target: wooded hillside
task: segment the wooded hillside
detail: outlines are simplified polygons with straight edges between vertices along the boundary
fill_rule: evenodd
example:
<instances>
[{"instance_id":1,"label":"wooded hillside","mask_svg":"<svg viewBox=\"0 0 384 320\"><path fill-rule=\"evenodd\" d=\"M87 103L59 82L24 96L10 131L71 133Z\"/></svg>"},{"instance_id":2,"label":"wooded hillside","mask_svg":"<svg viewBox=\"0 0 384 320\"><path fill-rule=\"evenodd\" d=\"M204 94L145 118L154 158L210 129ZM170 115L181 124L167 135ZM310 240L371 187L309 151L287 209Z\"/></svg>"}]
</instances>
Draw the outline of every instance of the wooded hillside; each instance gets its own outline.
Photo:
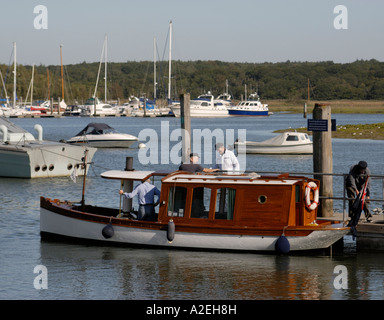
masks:
<instances>
[{"instance_id":1,"label":"wooded hillside","mask_svg":"<svg viewBox=\"0 0 384 320\"><path fill-rule=\"evenodd\" d=\"M307 84L309 78L311 99L318 100L350 99L361 100L384 100L384 63L376 60L363 61L359 60L352 63L340 64L329 61L323 62L292 62L288 61L283 63L233 63L217 61L172 61L172 96L177 97L182 93L186 92L190 93L192 99L203 93L210 91L216 96L224 92L227 79L229 86L229 92L235 100L240 100L244 94L246 84L248 94L257 90L263 101L270 99L288 99L295 100L307 98ZM130 61L124 63L108 63L108 99L125 101L130 95L153 97L153 62L149 61L136 62ZM99 67L99 63L84 63L64 66L65 92L65 102L70 103L82 103L88 98L92 96L94 91ZM49 72L49 85L50 96L55 99L62 97L61 88L61 66L35 66L33 100L46 100L48 96L48 80L47 69ZM32 66L17 65L17 96L21 99L25 99L32 75ZM167 97L168 79L168 62L157 63L158 99ZM12 98L13 84L13 66L0 65L1 70L8 96ZM102 66L98 88L98 97L104 100L104 66ZM1 98L5 98L5 91L2 84Z\"/></svg>"}]
</instances>

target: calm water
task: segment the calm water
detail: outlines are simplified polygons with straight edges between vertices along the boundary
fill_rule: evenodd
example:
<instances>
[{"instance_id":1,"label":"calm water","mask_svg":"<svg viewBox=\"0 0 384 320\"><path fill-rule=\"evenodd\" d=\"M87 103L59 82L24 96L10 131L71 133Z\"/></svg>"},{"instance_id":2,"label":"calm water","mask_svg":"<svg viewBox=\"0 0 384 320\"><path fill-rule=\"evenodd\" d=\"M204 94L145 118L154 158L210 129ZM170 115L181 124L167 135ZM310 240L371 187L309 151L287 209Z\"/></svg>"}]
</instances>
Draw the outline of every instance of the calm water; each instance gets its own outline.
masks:
<instances>
[{"instance_id":1,"label":"calm water","mask_svg":"<svg viewBox=\"0 0 384 320\"><path fill-rule=\"evenodd\" d=\"M384 254L355 253L355 244L349 237L345 238L346 248L343 253L326 256L282 256L247 254L177 251L101 247L40 241L39 231L39 199L40 195L78 201L81 197L81 180L76 183L67 178L33 179L34 180L0 178L0 299L184 299L231 299L235 300L284 299L366 299L384 299ZM101 149L95 154L86 187L86 202L93 204L119 207L118 184L99 178L100 172L112 169L124 169L126 156L134 157L134 168L147 170L178 167L173 163L162 165L141 164L138 158L138 148L128 149ZM192 119L192 129L234 129L236 134L238 129L247 129L247 139L261 141L274 136L272 130L306 126L306 120L301 115L275 114L268 118ZM351 165L363 159L367 161L373 174L383 174L383 141L333 139L333 160L335 173L346 173ZM63 118L59 119L11 119L17 124L34 133L33 127L37 122L43 126L45 139L54 140L66 139L79 132L92 118ZM312 172L312 156L265 156L249 155L246 160L247 170L270 171ZM171 132L179 127L179 120L172 118L106 118L95 120L107 123L119 131L138 135L145 128L154 129L159 135L163 120ZM333 115L338 125L343 124L384 122L384 115ZM48 273L48 288L37 290L34 286L35 277L34 268L40 265L46 266ZM348 283L348 289L336 289L334 282L336 277L335 266L346 266ZM373 197L382 198L381 181L373 181ZM334 183L335 192L342 192L342 182L335 178ZM336 209L343 207L340 203L335 203Z\"/></svg>"}]
</instances>

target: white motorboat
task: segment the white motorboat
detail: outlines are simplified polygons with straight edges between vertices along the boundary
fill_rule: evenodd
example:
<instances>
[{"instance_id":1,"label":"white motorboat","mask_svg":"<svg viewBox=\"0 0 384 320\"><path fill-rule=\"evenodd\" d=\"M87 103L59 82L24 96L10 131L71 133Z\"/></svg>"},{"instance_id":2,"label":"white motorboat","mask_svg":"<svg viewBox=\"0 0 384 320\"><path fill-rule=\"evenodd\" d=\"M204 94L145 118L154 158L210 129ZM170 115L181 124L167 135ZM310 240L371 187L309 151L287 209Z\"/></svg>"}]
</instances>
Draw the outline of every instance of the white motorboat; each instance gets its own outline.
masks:
<instances>
[{"instance_id":1,"label":"white motorboat","mask_svg":"<svg viewBox=\"0 0 384 320\"><path fill-rule=\"evenodd\" d=\"M134 142L139 141L137 137L129 134L116 132L115 129L104 123L90 123L75 136L66 141L67 143L72 144L84 144L95 147L102 148L127 148L131 146Z\"/></svg>"},{"instance_id":2,"label":"white motorboat","mask_svg":"<svg viewBox=\"0 0 384 320\"><path fill-rule=\"evenodd\" d=\"M67 106L63 114L63 116L80 116L82 111L81 107L80 107L76 105L70 105L68 106Z\"/></svg>"},{"instance_id":3,"label":"white motorboat","mask_svg":"<svg viewBox=\"0 0 384 320\"><path fill-rule=\"evenodd\" d=\"M228 109L229 113L229 115L242 116L268 116L269 114L269 109L268 104L262 104L259 97L257 93L255 93L250 95L248 100L239 102L236 106L233 106Z\"/></svg>"},{"instance_id":4,"label":"white motorboat","mask_svg":"<svg viewBox=\"0 0 384 320\"><path fill-rule=\"evenodd\" d=\"M201 95L196 99L190 101L190 117L228 117L228 108L221 103L214 103L214 96L209 93L207 94ZM181 112L180 105L170 105L171 109L175 117L180 117Z\"/></svg>"},{"instance_id":5,"label":"white motorboat","mask_svg":"<svg viewBox=\"0 0 384 320\"><path fill-rule=\"evenodd\" d=\"M64 143L42 140L43 131L41 125L35 125L35 129L38 133L37 141L32 134L11 122L7 119L0 117L0 177L31 178L39 178L63 176L70 176L76 167L76 175L84 175L84 170L81 165L83 157L87 156L87 161L91 161L97 149L88 147L72 146Z\"/></svg>"},{"instance_id":6,"label":"white motorboat","mask_svg":"<svg viewBox=\"0 0 384 320\"><path fill-rule=\"evenodd\" d=\"M83 108L82 107L83 111L80 116L116 116L119 112L118 108L106 103L102 103L97 97L95 98L88 98ZM95 108L96 106L96 110L95 112Z\"/></svg>"},{"instance_id":7,"label":"white motorboat","mask_svg":"<svg viewBox=\"0 0 384 320\"><path fill-rule=\"evenodd\" d=\"M313 143L310 139L306 133L294 132L284 132L282 134L262 142L246 141L239 141L235 142L235 148L241 153L243 149L247 154L313 154Z\"/></svg>"}]
</instances>

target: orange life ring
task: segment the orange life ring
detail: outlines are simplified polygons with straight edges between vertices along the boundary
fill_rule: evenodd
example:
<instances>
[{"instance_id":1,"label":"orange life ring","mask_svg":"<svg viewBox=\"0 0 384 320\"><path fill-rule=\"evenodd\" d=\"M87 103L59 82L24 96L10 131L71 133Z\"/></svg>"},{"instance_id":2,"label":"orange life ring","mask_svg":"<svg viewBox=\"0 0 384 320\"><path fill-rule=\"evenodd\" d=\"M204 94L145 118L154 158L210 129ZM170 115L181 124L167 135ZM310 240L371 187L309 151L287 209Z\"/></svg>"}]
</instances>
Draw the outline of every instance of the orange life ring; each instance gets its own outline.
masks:
<instances>
[{"instance_id":1,"label":"orange life ring","mask_svg":"<svg viewBox=\"0 0 384 320\"><path fill-rule=\"evenodd\" d=\"M316 209L319 203L319 189L315 182L312 182L312 181L308 183L305 190L305 204L308 209L311 210L311 211ZM314 192L314 194L313 201L310 200L310 193L312 189Z\"/></svg>"}]
</instances>

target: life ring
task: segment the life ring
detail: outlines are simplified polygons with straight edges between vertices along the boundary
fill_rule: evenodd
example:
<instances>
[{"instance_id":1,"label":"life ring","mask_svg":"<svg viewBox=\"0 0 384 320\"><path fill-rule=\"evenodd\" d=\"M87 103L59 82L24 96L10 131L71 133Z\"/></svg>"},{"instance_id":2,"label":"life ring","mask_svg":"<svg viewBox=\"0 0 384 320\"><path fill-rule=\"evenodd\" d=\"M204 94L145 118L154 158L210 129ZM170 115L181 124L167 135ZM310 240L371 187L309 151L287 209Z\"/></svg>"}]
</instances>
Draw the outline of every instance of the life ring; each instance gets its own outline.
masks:
<instances>
[{"instance_id":1,"label":"life ring","mask_svg":"<svg viewBox=\"0 0 384 320\"><path fill-rule=\"evenodd\" d=\"M312 210L316 209L319 203L319 189L315 182L312 182L312 181L308 183L305 190L305 202L307 209ZM310 193L312 189L314 192L314 197L312 202L310 199Z\"/></svg>"}]
</instances>

